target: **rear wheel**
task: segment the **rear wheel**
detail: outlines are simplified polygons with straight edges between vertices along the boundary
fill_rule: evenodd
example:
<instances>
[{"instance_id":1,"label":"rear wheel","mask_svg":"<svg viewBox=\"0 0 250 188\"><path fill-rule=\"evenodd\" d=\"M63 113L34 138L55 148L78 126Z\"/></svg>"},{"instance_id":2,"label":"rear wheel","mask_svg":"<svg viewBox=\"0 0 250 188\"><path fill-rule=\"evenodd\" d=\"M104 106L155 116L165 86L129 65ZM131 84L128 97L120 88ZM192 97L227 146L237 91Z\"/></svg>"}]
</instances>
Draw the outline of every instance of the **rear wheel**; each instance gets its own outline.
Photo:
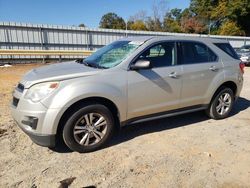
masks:
<instances>
[{"instance_id":1,"label":"rear wheel","mask_svg":"<svg viewBox=\"0 0 250 188\"><path fill-rule=\"evenodd\" d=\"M228 117L229 114L232 109L234 101L234 94L232 90L230 88L222 87L215 95L212 100L210 104L208 110L207 108L206 113L210 118L217 119L222 119Z\"/></svg>"},{"instance_id":2,"label":"rear wheel","mask_svg":"<svg viewBox=\"0 0 250 188\"><path fill-rule=\"evenodd\" d=\"M71 150L81 152L90 152L99 149L105 145L111 137L114 129L114 120L112 115L108 108L103 105L99 104L91 104L86 106L85 106L78 110L74 112L70 118L67 121L63 129L63 138L65 143Z\"/></svg>"}]
</instances>

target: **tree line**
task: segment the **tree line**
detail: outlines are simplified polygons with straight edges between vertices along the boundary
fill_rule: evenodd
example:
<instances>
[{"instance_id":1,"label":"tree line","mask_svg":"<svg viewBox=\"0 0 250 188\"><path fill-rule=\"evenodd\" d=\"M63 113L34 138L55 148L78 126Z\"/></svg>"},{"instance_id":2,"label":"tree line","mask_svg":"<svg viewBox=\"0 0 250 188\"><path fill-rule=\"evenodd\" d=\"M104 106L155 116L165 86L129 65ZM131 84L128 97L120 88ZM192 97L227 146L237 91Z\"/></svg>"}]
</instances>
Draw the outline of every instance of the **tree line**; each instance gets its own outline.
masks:
<instances>
[{"instance_id":1,"label":"tree line","mask_svg":"<svg viewBox=\"0 0 250 188\"><path fill-rule=\"evenodd\" d=\"M230 35L234 36L238 35L243 36L250 36L250 0L190 0L190 6L184 10L176 8L172 9L167 9L167 2L163 0L158 1L154 1L152 8L152 12L150 16L148 16L146 11L140 11L136 14L132 16L126 21L116 13L110 12L102 16L99 25L100 28L115 29L142 30L140 31L156 31L166 32L187 33L208 34L225 35ZM78 26L85 26L83 23Z\"/></svg>"}]
</instances>

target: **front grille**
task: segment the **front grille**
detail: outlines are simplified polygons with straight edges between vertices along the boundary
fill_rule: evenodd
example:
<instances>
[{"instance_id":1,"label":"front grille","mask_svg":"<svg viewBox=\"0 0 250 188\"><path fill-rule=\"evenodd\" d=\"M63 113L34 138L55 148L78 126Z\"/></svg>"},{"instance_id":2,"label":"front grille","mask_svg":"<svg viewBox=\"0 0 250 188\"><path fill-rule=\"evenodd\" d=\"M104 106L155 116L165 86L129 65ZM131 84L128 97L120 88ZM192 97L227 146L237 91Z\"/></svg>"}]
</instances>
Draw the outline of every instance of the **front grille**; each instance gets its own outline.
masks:
<instances>
[{"instance_id":1,"label":"front grille","mask_svg":"<svg viewBox=\"0 0 250 188\"><path fill-rule=\"evenodd\" d=\"M12 104L13 104L16 108L19 102L19 99L18 99L14 97L13 98Z\"/></svg>"},{"instance_id":2,"label":"front grille","mask_svg":"<svg viewBox=\"0 0 250 188\"><path fill-rule=\"evenodd\" d=\"M21 92L23 92L24 88L24 85L20 83L17 85L17 90Z\"/></svg>"}]
</instances>

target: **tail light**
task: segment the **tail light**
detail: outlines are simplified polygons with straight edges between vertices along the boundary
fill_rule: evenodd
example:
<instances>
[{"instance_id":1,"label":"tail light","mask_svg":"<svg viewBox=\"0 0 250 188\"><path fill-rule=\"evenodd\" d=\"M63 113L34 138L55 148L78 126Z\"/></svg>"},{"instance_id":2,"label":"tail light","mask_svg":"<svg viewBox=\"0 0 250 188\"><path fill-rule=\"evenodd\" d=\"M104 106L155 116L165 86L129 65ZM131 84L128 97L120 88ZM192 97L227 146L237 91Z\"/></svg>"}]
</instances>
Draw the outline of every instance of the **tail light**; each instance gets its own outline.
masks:
<instances>
[{"instance_id":1,"label":"tail light","mask_svg":"<svg viewBox=\"0 0 250 188\"><path fill-rule=\"evenodd\" d=\"M244 71L245 65L242 61L239 65L240 69L243 75Z\"/></svg>"}]
</instances>

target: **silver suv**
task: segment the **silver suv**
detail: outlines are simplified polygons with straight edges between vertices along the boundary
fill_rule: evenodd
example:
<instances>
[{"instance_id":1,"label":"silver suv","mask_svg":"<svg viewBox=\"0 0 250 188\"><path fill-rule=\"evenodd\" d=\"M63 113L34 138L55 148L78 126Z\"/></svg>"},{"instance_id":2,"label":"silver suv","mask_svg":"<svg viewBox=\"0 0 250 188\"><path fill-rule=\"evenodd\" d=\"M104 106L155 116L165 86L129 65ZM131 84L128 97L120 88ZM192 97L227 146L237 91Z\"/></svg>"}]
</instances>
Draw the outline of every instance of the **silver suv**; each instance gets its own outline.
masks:
<instances>
[{"instance_id":1,"label":"silver suv","mask_svg":"<svg viewBox=\"0 0 250 188\"><path fill-rule=\"evenodd\" d=\"M145 37L125 38L112 43L102 48L84 60L54 64L34 69L26 74L14 90L11 108L12 114L19 127L36 143L43 146L54 147L58 140L62 140L72 151L85 152L93 151L102 147L111 137L115 130L123 125L176 115L200 110L204 110L208 116L214 119L227 118L242 88L244 64L241 64L236 53L227 41L209 38L193 37L172 37Z\"/></svg>"}]
</instances>

